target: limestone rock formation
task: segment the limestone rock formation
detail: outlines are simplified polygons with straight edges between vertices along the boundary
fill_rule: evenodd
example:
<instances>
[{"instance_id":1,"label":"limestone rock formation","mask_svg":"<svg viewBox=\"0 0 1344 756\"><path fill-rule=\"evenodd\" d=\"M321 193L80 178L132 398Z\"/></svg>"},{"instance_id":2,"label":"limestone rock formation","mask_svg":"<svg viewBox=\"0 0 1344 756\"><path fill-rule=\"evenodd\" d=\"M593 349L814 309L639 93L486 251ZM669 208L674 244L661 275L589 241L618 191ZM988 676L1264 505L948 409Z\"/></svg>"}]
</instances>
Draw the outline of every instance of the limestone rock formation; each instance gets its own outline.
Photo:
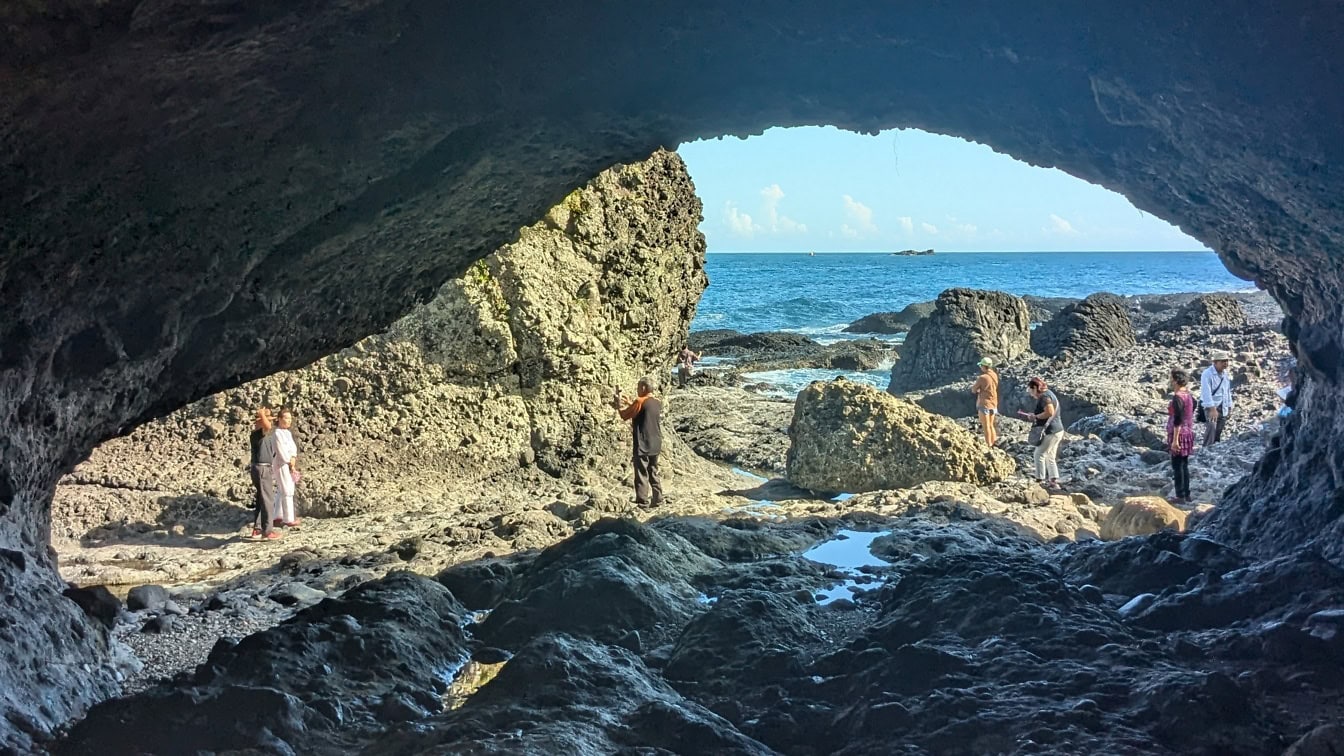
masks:
<instances>
[{"instance_id":1,"label":"limestone rock formation","mask_svg":"<svg viewBox=\"0 0 1344 756\"><path fill-rule=\"evenodd\" d=\"M252 495L246 467L251 420L257 406L293 405L304 473L299 496L304 514L338 516L379 508L410 508L534 462L551 475L621 474L627 462L626 432L606 403L613 386L632 394L639 375L666 376L705 285L699 201L680 157L662 151L640 164L614 167L571 196L513 242L482 261L385 332L299 370L277 374L211 396L98 447L57 489L54 524L58 536L77 537L107 521L155 522L162 510L187 496L203 494L219 499L250 503Z\"/></svg>"},{"instance_id":2,"label":"limestone rock formation","mask_svg":"<svg viewBox=\"0 0 1344 756\"><path fill-rule=\"evenodd\" d=\"M1116 540L1132 536L1148 535L1165 530L1181 531L1185 529L1186 512L1171 505L1166 500L1156 496L1138 496L1124 499L1121 503L1114 506L1102 522L1100 534L1103 540Z\"/></svg>"},{"instance_id":3,"label":"limestone rock formation","mask_svg":"<svg viewBox=\"0 0 1344 756\"><path fill-rule=\"evenodd\" d=\"M918 321L931 314L936 306L931 302L917 302L907 306L898 312L880 312L864 316L846 326L842 331L852 333L895 334L908 332Z\"/></svg>"},{"instance_id":4,"label":"limestone rock formation","mask_svg":"<svg viewBox=\"0 0 1344 756\"><path fill-rule=\"evenodd\" d=\"M983 484L999 481L1013 473L1016 465L1005 453L989 448L955 423L926 411L912 403L863 384L839 379L829 382L814 382L798 395L789 434L791 444L787 458L787 476L796 486L820 492L855 492L910 487L932 480L962 481Z\"/></svg>"},{"instance_id":5,"label":"limestone rock formation","mask_svg":"<svg viewBox=\"0 0 1344 756\"><path fill-rule=\"evenodd\" d=\"M970 380L980 359L988 357L998 362L1011 359L1030 351L1030 318L1026 305L1020 298L1001 292L954 288L943 292L936 301L934 312L920 321L912 328L899 352L901 358L893 367L889 391L900 392L937 386L962 378Z\"/></svg>"},{"instance_id":6,"label":"limestone rock formation","mask_svg":"<svg viewBox=\"0 0 1344 756\"><path fill-rule=\"evenodd\" d=\"M1189 328L1205 333L1215 333L1247 326L1248 319L1242 304L1234 297L1224 294L1204 294L1194 298L1184 305L1171 317L1154 325L1150 331L1155 334Z\"/></svg>"},{"instance_id":7,"label":"limestone rock formation","mask_svg":"<svg viewBox=\"0 0 1344 756\"><path fill-rule=\"evenodd\" d=\"M1075 304L1067 306L1052 318L1032 331L1030 338L1032 351L1050 357L1115 350L1131 347L1136 344L1135 332L1125 303L1118 297L1105 293L1096 293Z\"/></svg>"}]
</instances>

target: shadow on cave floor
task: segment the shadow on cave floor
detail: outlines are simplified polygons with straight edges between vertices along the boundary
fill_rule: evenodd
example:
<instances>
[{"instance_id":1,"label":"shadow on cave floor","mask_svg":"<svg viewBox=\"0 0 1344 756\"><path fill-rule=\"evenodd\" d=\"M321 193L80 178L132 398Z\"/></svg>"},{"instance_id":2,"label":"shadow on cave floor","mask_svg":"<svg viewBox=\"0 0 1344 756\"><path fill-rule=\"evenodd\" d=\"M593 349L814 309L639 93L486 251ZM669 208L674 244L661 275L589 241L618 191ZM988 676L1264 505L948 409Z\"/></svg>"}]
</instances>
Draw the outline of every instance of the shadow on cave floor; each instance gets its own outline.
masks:
<instances>
[{"instance_id":1,"label":"shadow on cave floor","mask_svg":"<svg viewBox=\"0 0 1344 756\"><path fill-rule=\"evenodd\" d=\"M204 494L186 494L160 497L155 501L159 511L154 523L136 522L98 526L87 531L79 540L81 547L97 547L121 544L128 545L175 547L198 549L215 549L242 540L240 530L252 522L255 510Z\"/></svg>"}]
</instances>

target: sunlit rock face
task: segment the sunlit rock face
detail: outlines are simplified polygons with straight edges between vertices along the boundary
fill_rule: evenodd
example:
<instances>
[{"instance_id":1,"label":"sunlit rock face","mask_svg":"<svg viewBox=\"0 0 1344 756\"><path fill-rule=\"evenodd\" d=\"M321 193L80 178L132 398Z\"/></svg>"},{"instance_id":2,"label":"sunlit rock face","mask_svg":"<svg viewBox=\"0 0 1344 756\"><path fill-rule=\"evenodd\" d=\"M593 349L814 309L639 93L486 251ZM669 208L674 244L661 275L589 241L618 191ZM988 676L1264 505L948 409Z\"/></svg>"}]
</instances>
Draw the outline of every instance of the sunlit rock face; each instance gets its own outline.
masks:
<instances>
[{"instance_id":1,"label":"sunlit rock face","mask_svg":"<svg viewBox=\"0 0 1344 756\"><path fill-rule=\"evenodd\" d=\"M47 654L47 671L0 679L0 689L34 692L6 699L0 742L21 747L108 690L82 670L99 643L79 637L46 555L51 488L94 444L198 397L253 377L306 363L382 328L604 168L695 137L755 133L770 125L829 124L864 131L907 125L975 139L1035 164L1055 166L1115 190L1216 248L1233 271L1261 283L1281 302L1308 381L1282 446L1207 524L1213 533L1259 553L1278 553L1316 537L1338 557L1344 416L1336 411L1343 366L1344 98L1338 77L1344 8L1332 3L1279 5L1238 1L1060 6L1041 12L991 2L955 8L846 2L770 8L685 0L658 8L524 2L509 7L416 0L309 3L214 3L50 0L0 9L7 40L0 52L0 471L0 547L17 556L0 560L1 614L19 642L3 644L2 676Z\"/></svg>"}]
</instances>

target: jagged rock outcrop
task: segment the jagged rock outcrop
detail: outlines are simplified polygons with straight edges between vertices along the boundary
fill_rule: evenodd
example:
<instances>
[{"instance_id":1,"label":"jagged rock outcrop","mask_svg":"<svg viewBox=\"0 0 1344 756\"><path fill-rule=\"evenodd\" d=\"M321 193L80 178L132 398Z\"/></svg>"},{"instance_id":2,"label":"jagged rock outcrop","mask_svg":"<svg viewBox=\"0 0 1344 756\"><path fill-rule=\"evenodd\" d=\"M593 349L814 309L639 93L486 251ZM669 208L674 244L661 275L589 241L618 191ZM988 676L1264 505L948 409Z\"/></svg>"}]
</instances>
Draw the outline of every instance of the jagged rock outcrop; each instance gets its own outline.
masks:
<instances>
[{"instance_id":1,"label":"jagged rock outcrop","mask_svg":"<svg viewBox=\"0 0 1344 756\"><path fill-rule=\"evenodd\" d=\"M1234 297L1224 294L1205 294L1196 297L1184 305L1171 317L1154 325L1150 331L1153 335L1190 328L1199 330L1204 333L1215 333L1245 327L1249 322L1242 304Z\"/></svg>"},{"instance_id":2,"label":"jagged rock outcrop","mask_svg":"<svg viewBox=\"0 0 1344 756\"><path fill-rule=\"evenodd\" d=\"M663 151L643 162L606 171L504 247L440 289L436 296L382 333L302 369L274 375L210 396L99 447L58 488L53 511L56 534L75 538L105 522L155 522L162 509L182 497L202 494L236 502L252 501L247 469L248 435L257 406L294 406L305 477L300 495L304 514L339 516L379 508L409 508L478 486L481 480L535 463L551 475L621 475L628 461L628 437L606 403L614 385L632 395L639 375L666 376L705 285L699 201L680 157Z\"/></svg>"},{"instance_id":3,"label":"jagged rock outcrop","mask_svg":"<svg viewBox=\"0 0 1344 756\"><path fill-rule=\"evenodd\" d=\"M960 378L972 380L978 360L988 357L998 362L1009 360L1030 351L1030 317L1025 303L1018 297L1001 292L954 288L943 292L936 301L934 311L912 328L899 352L901 358L893 367L889 390L895 393L938 386Z\"/></svg>"},{"instance_id":4,"label":"jagged rock outcrop","mask_svg":"<svg viewBox=\"0 0 1344 756\"><path fill-rule=\"evenodd\" d=\"M931 314L935 308L934 302L917 302L907 306L898 312L880 312L864 316L846 326L842 331L853 333L896 334L908 332L918 321Z\"/></svg>"},{"instance_id":5,"label":"jagged rock outcrop","mask_svg":"<svg viewBox=\"0 0 1344 756\"><path fill-rule=\"evenodd\" d=\"M0 475L0 547L25 555L28 570L2 559L3 608L25 603L15 623L52 670L83 670L87 659L36 628L73 639L46 551L50 498L58 480L100 442L233 384L302 365L380 330L602 169L695 137L756 133L769 126L825 123L866 132L915 123L1107 186L1214 247L1233 271L1275 294L1306 378L1280 450L1219 508L1224 533L1258 554L1285 554L1310 541L1338 555L1340 474L1332 464L1344 442L1336 399L1344 385L1344 240L1340 206L1343 98L1333 86L1341 56L1336 33L1344 13L1336 4L1271 5L1240 0L1113 6L1082 4L1041 15L989 4L954 14L937 6L874 4L836 13L789 8L762 25L752 8L702 2L657 5L640 14L530 2L509 9L414 0L311 5L49 0L3 5L0 116ZM30 707L35 731L46 731L88 700L69 671L20 699L49 702L47 714ZM27 749L28 737L6 724L0 742ZM1059 41L1099 38L1085 49Z\"/></svg>"},{"instance_id":6,"label":"jagged rock outcrop","mask_svg":"<svg viewBox=\"0 0 1344 756\"><path fill-rule=\"evenodd\" d=\"M1031 349L1039 354L1050 357L1118 350L1134 346L1136 342L1134 327L1130 319L1127 306L1120 298L1108 293L1095 293L1075 304L1068 305L1052 318L1032 331L1030 337Z\"/></svg>"},{"instance_id":7,"label":"jagged rock outcrop","mask_svg":"<svg viewBox=\"0 0 1344 756\"><path fill-rule=\"evenodd\" d=\"M1014 472L1015 464L1006 454L988 447L953 422L872 387L842 379L829 382L814 382L798 394L789 433L791 443L787 457L787 478L797 486L820 492L857 492L914 486L932 480L965 481L983 485L1001 480Z\"/></svg>"}]
</instances>

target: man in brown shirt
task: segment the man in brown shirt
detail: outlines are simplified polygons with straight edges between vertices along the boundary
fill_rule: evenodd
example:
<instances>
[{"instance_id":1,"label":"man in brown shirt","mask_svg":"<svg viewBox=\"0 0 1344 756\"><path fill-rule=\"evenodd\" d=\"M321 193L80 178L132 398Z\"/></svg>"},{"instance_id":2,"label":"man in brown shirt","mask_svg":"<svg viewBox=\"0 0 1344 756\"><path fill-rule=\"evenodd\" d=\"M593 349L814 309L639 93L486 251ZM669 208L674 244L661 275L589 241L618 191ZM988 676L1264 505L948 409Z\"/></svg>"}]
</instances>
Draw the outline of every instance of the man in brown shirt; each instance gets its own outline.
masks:
<instances>
[{"instance_id":1,"label":"man in brown shirt","mask_svg":"<svg viewBox=\"0 0 1344 756\"><path fill-rule=\"evenodd\" d=\"M992 360L988 357L981 359L978 363L980 374L970 390L976 395L977 415L980 421L987 444L993 448L997 440L996 421L998 413L998 403L999 375L994 369Z\"/></svg>"},{"instance_id":2,"label":"man in brown shirt","mask_svg":"<svg viewBox=\"0 0 1344 756\"><path fill-rule=\"evenodd\" d=\"M652 378L644 377L639 380L637 387L637 399L627 402L618 389L614 394L612 403L622 419L632 421L635 504L652 508L662 503L663 495L657 463L661 448L661 432L660 428L662 401L653 394Z\"/></svg>"}]
</instances>

